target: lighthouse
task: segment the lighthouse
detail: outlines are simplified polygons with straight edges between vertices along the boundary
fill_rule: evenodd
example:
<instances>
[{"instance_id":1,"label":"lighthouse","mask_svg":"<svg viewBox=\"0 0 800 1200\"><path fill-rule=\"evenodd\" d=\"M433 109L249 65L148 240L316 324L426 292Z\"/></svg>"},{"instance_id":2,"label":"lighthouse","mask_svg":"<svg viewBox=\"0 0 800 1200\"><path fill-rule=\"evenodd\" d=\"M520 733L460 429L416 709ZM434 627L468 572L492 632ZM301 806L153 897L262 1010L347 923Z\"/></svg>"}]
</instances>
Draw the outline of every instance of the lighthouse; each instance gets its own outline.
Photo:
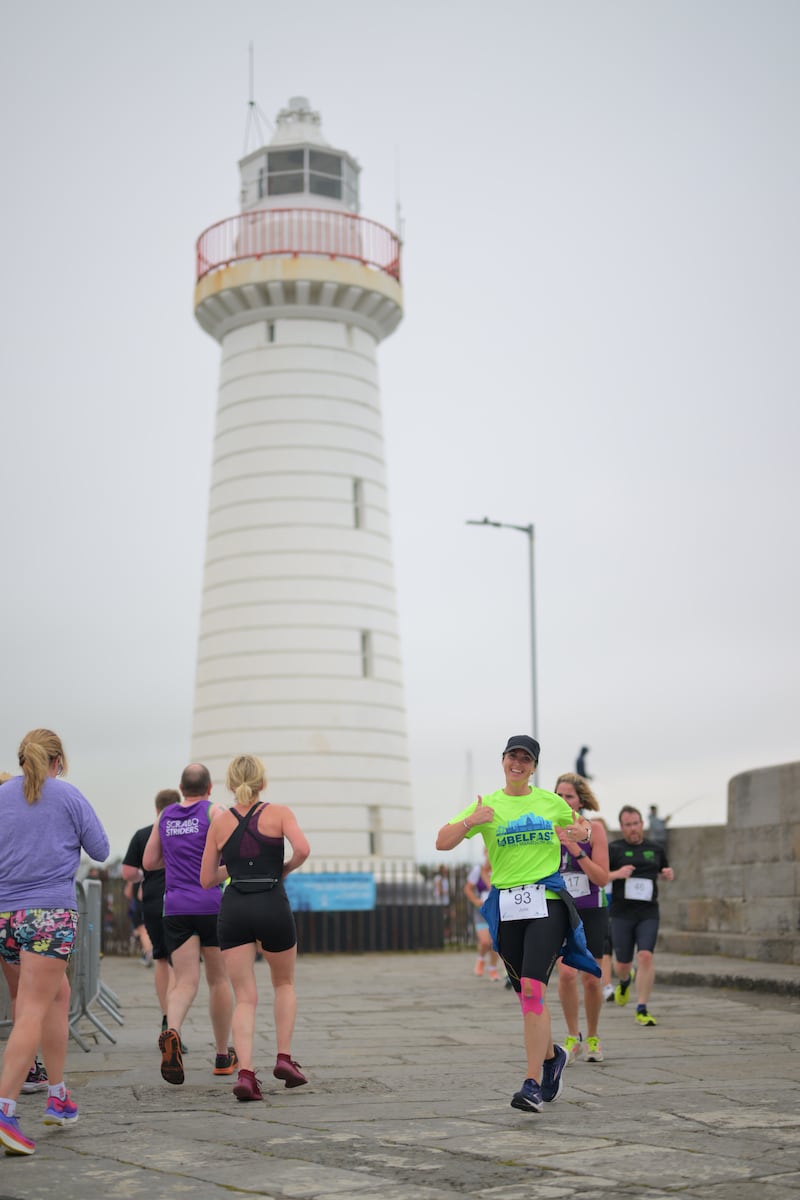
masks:
<instances>
[{"instance_id":1,"label":"lighthouse","mask_svg":"<svg viewBox=\"0 0 800 1200\"><path fill-rule=\"evenodd\" d=\"M301 96L279 113L271 142L240 160L241 211L204 230L198 240L194 310L199 323L222 347L192 725L192 758L207 764L217 785L224 784L227 764L237 754L253 753L264 760L269 780L268 799L291 806L309 839L316 862L414 858L414 837L406 722L376 350L402 319L399 236L359 214L359 163L323 138L320 117Z\"/></svg>"}]
</instances>

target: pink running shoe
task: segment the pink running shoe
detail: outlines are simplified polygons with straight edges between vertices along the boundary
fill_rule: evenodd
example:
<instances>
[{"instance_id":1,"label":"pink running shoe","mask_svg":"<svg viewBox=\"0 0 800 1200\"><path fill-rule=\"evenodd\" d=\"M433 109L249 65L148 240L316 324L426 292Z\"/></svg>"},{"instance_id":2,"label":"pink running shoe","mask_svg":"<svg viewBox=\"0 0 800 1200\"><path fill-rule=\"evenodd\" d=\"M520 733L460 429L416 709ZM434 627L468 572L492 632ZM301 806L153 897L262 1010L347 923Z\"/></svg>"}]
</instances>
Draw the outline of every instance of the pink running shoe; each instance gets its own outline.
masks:
<instances>
[{"instance_id":1,"label":"pink running shoe","mask_svg":"<svg viewBox=\"0 0 800 1200\"><path fill-rule=\"evenodd\" d=\"M43 1120L43 1124L63 1126L74 1123L79 1119L78 1106L71 1099L69 1091L66 1091L65 1097L61 1099L50 1095Z\"/></svg>"}]
</instances>

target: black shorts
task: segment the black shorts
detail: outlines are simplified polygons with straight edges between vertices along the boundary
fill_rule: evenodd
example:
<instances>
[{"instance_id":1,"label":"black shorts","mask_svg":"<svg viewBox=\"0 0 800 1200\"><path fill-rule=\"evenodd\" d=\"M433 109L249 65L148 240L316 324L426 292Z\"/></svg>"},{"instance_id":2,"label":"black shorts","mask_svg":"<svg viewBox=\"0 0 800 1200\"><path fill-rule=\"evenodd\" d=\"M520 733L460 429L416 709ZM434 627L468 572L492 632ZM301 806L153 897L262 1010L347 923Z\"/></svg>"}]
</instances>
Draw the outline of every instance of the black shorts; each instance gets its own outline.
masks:
<instances>
[{"instance_id":1,"label":"black shorts","mask_svg":"<svg viewBox=\"0 0 800 1200\"><path fill-rule=\"evenodd\" d=\"M610 946L607 952L606 947L609 937L609 911L608 907L596 908L577 909L583 924L588 950L595 959L600 960L606 952L610 953Z\"/></svg>"},{"instance_id":2,"label":"black shorts","mask_svg":"<svg viewBox=\"0 0 800 1200\"><path fill-rule=\"evenodd\" d=\"M548 917L513 921L501 921L499 927L498 942L500 953L515 991L521 992L521 978L531 978L547 984L569 928L569 915L566 904L562 900L547 899Z\"/></svg>"},{"instance_id":3,"label":"black shorts","mask_svg":"<svg viewBox=\"0 0 800 1200\"><path fill-rule=\"evenodd\" d=\"M294 918L285 889L281 883L269 891L246 894L238 892L230 884L224 891L218 925L220 946L224 950L259 941L265 951L275 953L291 949L297 942Z\"/></svg>"},{"instance_id":4,"label":"black shorts","mask_svg":"<svg viewBox=\"0 0 800 1200\"><path fill-rule=\"evenodd\" d=\"M182 915L164 915L163 920L163 933L167 951L170 956L193 936L197 936L202 947L219 947L217 928L218 914Z\"/></svg>"},{"instance_id":5,"label":"black shorts","mask_svg":"<svg viewBox=\"0 0 800 1200\"><path fill-rule=\"evenodd\" d=\"M633 961L634 947L641 951L654 951L657 939L659 926L659 915L649 915L640 919L617 917L611 918L611 930L615 956L618 962L629 963Z\"/></svg>"},{"instance_id":6,"label":"black shorts","mask_svg":"<svg viewBox=\"0 0 800 1200\"><path fill-rule=\"evenodd\" d=\"M144 924L152 945L152 955L154 960L167 959L168 954L164 932L162 908L152 908L144 907L143 912Z\"/></svg>"}]
</instances>

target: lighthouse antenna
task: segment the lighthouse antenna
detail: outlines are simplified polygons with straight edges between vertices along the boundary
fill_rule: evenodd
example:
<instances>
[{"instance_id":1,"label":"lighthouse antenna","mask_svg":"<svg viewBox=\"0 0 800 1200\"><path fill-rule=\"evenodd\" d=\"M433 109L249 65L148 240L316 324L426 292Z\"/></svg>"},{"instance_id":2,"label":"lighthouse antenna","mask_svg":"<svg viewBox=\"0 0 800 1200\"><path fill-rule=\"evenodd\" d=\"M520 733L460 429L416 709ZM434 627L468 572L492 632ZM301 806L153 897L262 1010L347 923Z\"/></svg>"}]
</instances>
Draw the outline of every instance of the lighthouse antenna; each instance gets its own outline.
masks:
<instances>
[{"instance_id":1,"label":"lighthouse antenna","mask_svg":"<svg viewBox=\"0 0 800 1200\"><path fill-rule=\"evenodd\" d=\"M262 121L271 129L271 124L257 104L254 97L254 47L252 41L249 45L249 91L248 108L245 132L244 151L245 156L253 149L258 149L266 143L266 137L262 125ZM250 145L254 139L256 145Z\"/></svg>"},{"instance_id":2,"label":"lighthouse antenna","mask_svg":"<svg viewBox=\"0 0 800 1200\"><path fill-rule=\"evenodd\" d=\"M402 243L404 239L404 222L400 197L399 164L399 151L397 145L394 146L394 168L395 200L395 230Z\"/></svg>"}]
</instances>

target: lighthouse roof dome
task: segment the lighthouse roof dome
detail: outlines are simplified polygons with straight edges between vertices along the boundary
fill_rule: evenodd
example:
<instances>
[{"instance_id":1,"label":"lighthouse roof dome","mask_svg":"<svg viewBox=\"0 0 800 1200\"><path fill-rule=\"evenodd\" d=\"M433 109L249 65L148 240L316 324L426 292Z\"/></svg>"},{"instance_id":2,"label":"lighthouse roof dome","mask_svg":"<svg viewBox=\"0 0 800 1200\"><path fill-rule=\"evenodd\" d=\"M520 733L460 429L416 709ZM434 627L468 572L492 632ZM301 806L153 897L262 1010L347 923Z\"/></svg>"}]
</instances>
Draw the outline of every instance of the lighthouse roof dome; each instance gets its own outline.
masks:
<instances>
[{"instance_id":1,"label":"lighthouse roof dome","mask_svg":"<svg viewBox=\"0 0 800 1200\"><path fill-rule=\"evenodd\" d=\"M269 144L272 147L284 145L308 144L326 147L330 144L322 134L320 112L311 109L309 100L301 95L290 98L287 106L279 111L276 118L276 130Z\"/></svg>"}]
</instances>

